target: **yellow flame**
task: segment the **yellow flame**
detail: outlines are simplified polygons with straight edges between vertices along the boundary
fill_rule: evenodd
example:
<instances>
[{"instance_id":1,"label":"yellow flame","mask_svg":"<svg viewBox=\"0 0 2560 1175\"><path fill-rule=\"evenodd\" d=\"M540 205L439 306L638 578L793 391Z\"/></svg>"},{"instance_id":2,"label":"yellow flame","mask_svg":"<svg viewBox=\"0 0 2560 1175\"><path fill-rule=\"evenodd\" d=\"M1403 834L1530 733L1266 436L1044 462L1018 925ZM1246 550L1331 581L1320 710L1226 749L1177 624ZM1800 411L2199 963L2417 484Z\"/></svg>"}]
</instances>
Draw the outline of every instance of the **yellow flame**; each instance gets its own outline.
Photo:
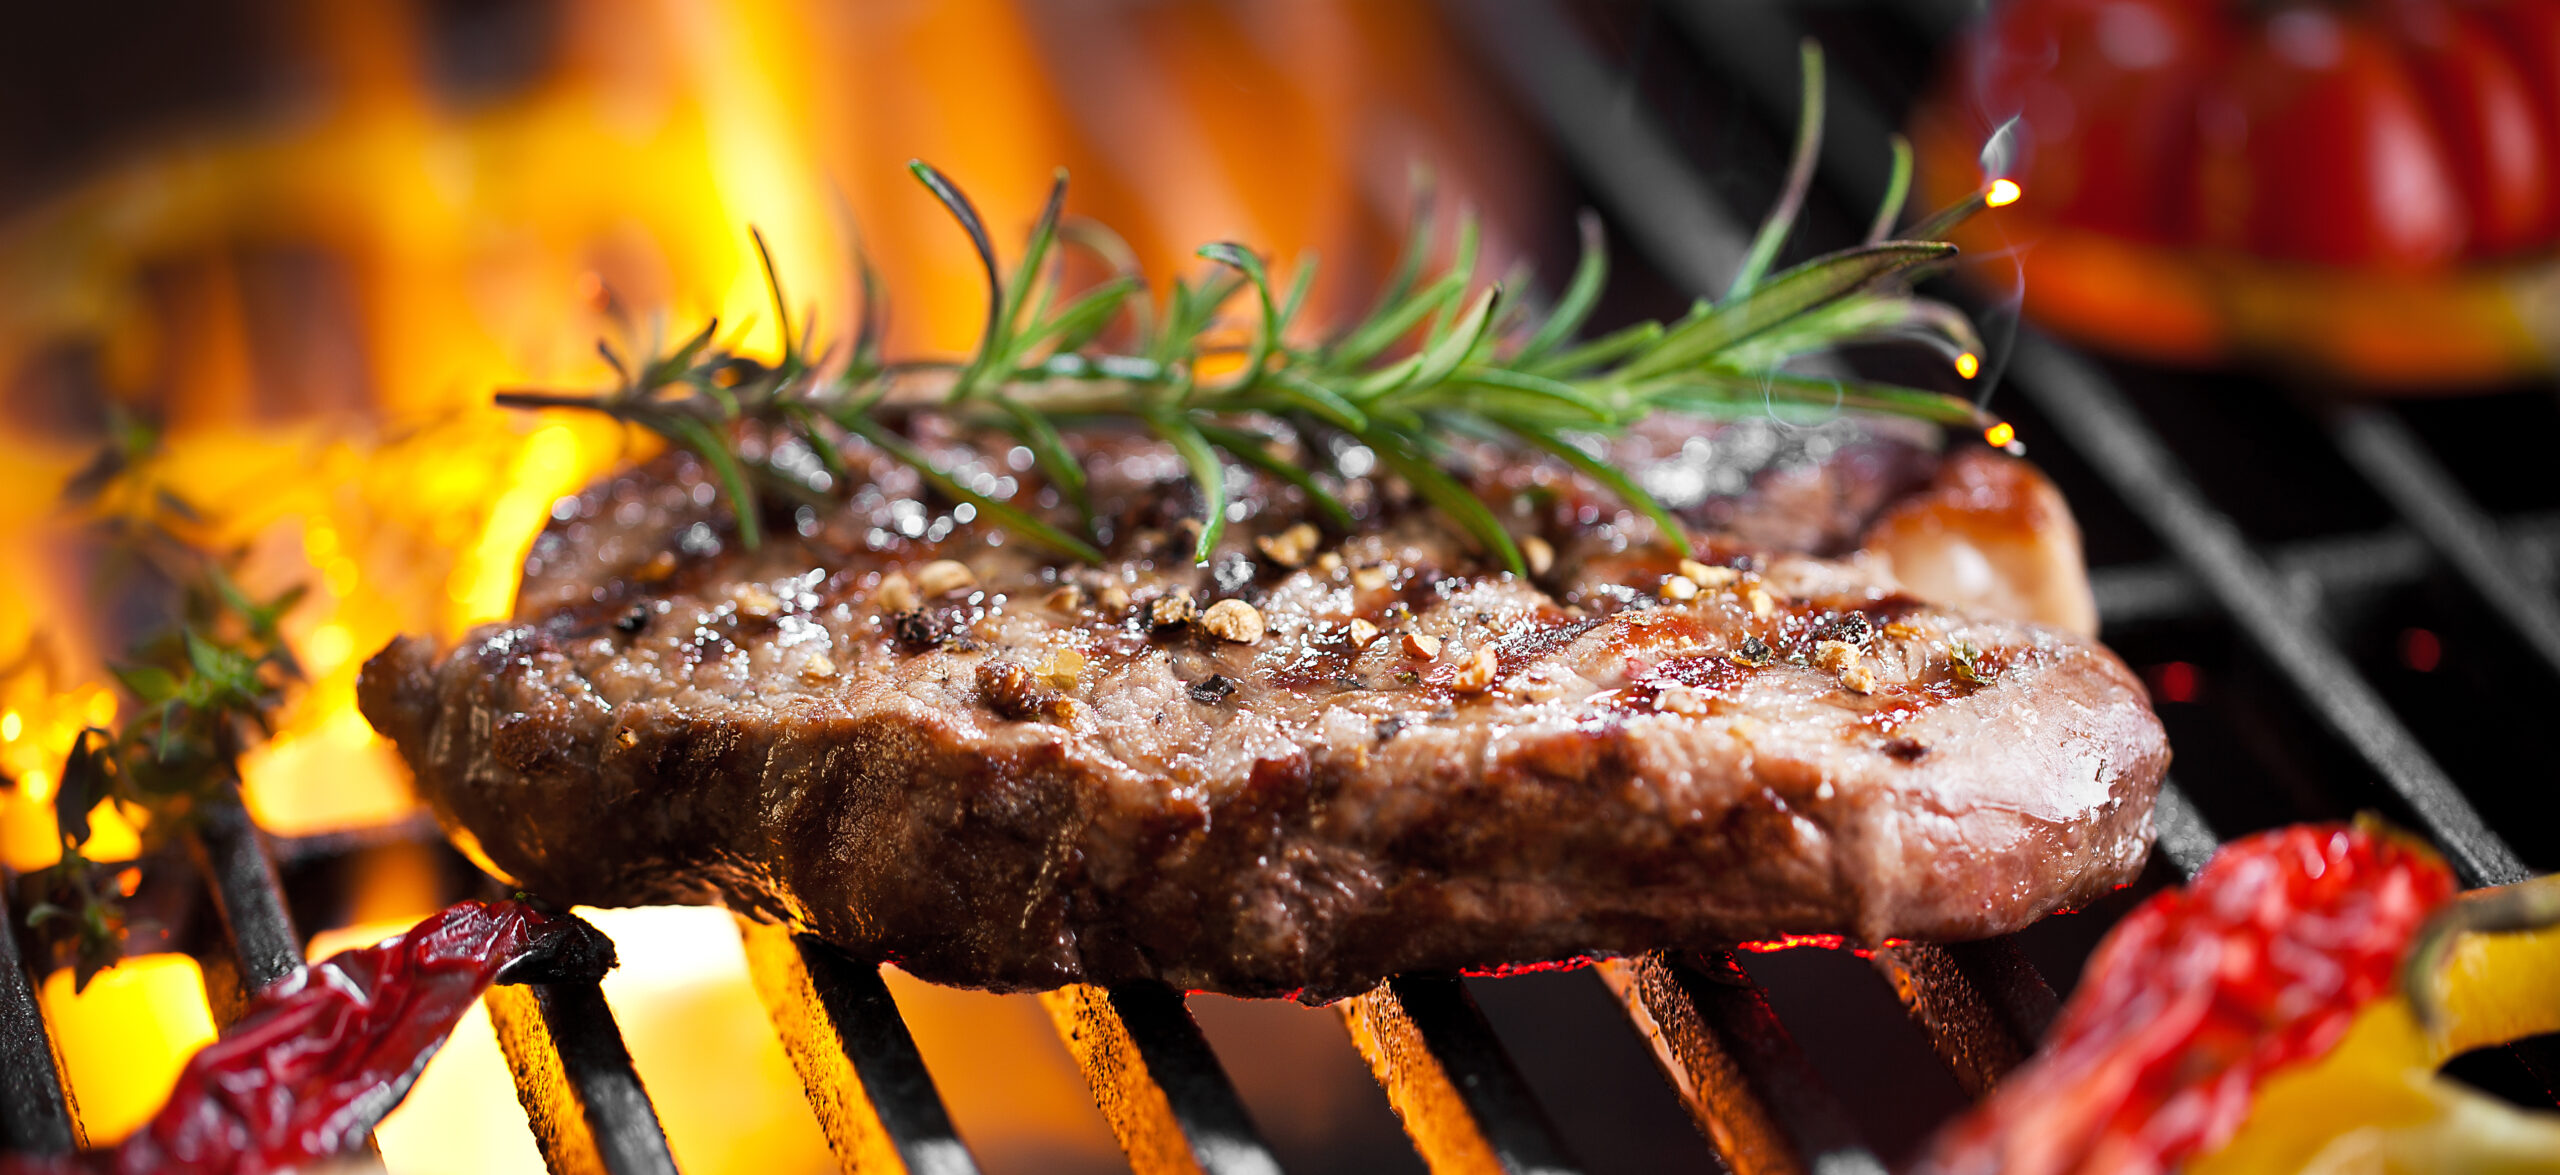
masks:
<instances>
[{"instance_id":1,"label":"yellow flame","mask_svg":"<svg viewBox=\"0 0 2560 1175\"><path fill-rule=\"evenodd\" d=\"M2002 207L2015 202L2022 197L2022 188L2015 181L2005 178L1993 180L1983 198L1987 207L1995 208Z\"/></svg>"},{"instance_id":2,"label":"yellow flame","mask_svg":"<svg viewBox=\"0 0 2560 1175\"><path fill-rule=\"evenodd\" d=\"M118 709L118 701L112 692L101 685L93 689L85 706L84 715L91 726L110 727L115 720Z\"/></svg>"},{"instance_id":3,"label":"yellow flame","mask_svg":"<svg viewBox=\"0 0 2560 1175\"><path fill-rule=\"evenodd\" d=\"M457 568L450 588L459 623L468 624L502 617L509 611L527 551L557 498L574 490L589 472L581 460L576 437L568 427L554 424L537 431L519 454L509 487L489 511L479 542Z\"/></svg>"},{"instance_id":4,"label":"yellow flame","mask_svg":"<svg viewBox=\"0 0 2560 1175\"><path fill-rule=\"evenodd\" d=\"M1119 226L1159 286L1203 239L1244 238L1282 258L1316 244L1359 265L1403 211L1398 191L1410 155L1485 205L1493 225L1544 213L1503 180L1515 164L1425 3L1327 0L1242 19L1216 6L1157 6L1061 48L1017 0L834 8L793 0L714 5L567 0L559 67L507 98L457 106L434 92L418 3L310 6L304 33L329 96L305 118L226 131L102 170L0 226L0 379L63 338L100 339L98 380L112 397L167 412L165 485L208 509L211 538L252 554L242 584L263 595L302 580L314 589L281 627L313 679L242 769L251 814L282 836L382 824L414 811L404 767L355 710L353 680L365 658L399 632L443 636L509 612L525 549L559 496L648 449L601 419L516 416L487 405L496 386L599 386L597 290L643 312L664 307L676 337L710 313L752 347L778 336L744 232L753 223L772 241L796 309L820 305L841 334L850 275L834 184L897 297L893 352L963 354L975 341L985 297L958 232L897 164L923 156L967 185L1003 249L1031 222L1053 165L1077 170L1071 213ZM0 664L42 668L0 681L0 768L28 785L0 791L0 864L27 871L58 859L59 766L82 724L115 719L97 618L71 540L51 528L60 484L89 457L41 437L0 434L0 562L34 573L0 578ZM765 1170L826 1162L798 1094L733 966L651 995L612 990L652 1085L692 1080L666 1125L689 1170ZM1033 1157L1112 1154L1109 1138L1035 1005L1017 998L1012 1035L978 1030L988 1000L934 989L960 1058L984 1058L979 1136ZM406 1111L381 1133L393 1170L493 1170L539 1163L477 1012ZM99 1141L111 1140L165 1091L163 1042L197 1038L204 1016L198 980L155 963L126 972L159 996L118 1006L119 1036L63 1040ZM283 306L240 242L332 262L330 296ZM388 873L360 885L355 943L411 915L434 887ZM131 859L142 837L110 804L91 812L93 859ZM997 1079L1035 1049L1046 1064L1037 1098ZM634 925L635 942L729 933L718 918L692 933ZM439 1089L468 1092L451 1113L424 1110Z\"/></svg>"},{"instance_id":5,"label":"yellow flame","mask_svg":"<svg viewBox=\"0 0 2560 1175\"><path fill-rule=\"evenodd\" d=\"M1962 378L1973 379L1978 375L1980 368L1980 359L1970 351L1958 354L1954 362L1955 369Z\"/></svg>"},{"instance_id":6,"label":"yellow flame","mask_svg":"<svg viewBox=\"0 0 2560 1175\"><path fill-rule=\"evenodd\" d=\"M2016 440L2016 431L2010 423L2004 421L1995 424L1985 431L1984 438L1988 444L1996 448L2006 448Z\"/></svg>"},{"instance_id":7,"label":"yellow flame","mask_svg":"<svg viewBox=\"0 0 2560 1175\"><path fill-rule=\"evenodd\" d=\"M46 976L39 995L91 1144L106 1145L120 1140L155 1114L188 1058L215 1035L198 965L189 957L171 954L131 958L98 975L84 991L74 994L74 975L66 969Z\"/></svg>"}]
</instances>

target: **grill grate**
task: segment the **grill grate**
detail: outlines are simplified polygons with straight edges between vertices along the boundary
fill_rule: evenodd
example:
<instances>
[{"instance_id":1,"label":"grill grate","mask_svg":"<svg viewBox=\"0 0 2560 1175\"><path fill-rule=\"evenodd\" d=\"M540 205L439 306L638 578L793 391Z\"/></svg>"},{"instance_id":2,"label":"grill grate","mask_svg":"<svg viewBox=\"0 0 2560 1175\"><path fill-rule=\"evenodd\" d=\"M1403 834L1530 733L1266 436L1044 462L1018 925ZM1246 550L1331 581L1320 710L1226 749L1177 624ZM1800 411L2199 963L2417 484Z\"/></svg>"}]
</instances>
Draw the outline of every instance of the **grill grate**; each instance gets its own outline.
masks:
<instances>
[{"instance_id":1,"label":"grill grate","mask_svg":"<svg viewBox=\"0 0 2560 1175\"><path fill-rule=\"evenodd\" d=\"M1576 1170L1562 1142L1473 999L1456 978L1402 976L1339 1005L1343 1021L1423 1158L1435 1172L1511 1172L1515 1175Z\"/></svg>"},{"instance_id":2,"label":"grill grate","mask_svg":"<svg viewBox=\"0 0 2560 1175\"><path fill-rule=\"evenodd\" d=\"M1108 1123L1137 1171L1145 1175L1197 1172L1201 1175L1278 1175L1279 1168L1178 992L1161 983L1138 982L1110 987L1074 985L1040 996L1060 1036L1086 1076Z\"/></svg>"},{"instance_id":3,"label":"grill grate","mask_svg":"<svg viewBox=\"0 0 2560 1175\"><path fill-rule=\"evenodd\" d=\"M829 1145L849 1169L909 1175L975 1175L977 1167L957 1135L915 1045L877 968L860 964L825 943L774 926L740 920L752 976L790 1060L802 1080Z\"/></svg>"},{"instance_id":4,"label":"grill grate","mask_svg":"<svg viewBox=\"0 0 2560 1175\"><path fill-rule=\"evenodd\" d=\"M2549 592L2560 514L2497 518L2480 508L2391 409L2311 410L2340 460L2374 489L2405 527L2256 549L2100 366L2029 330L2018 339L2009 382L2065 449L2166 550L2166 559L2101 568L2094 580L2110 627L2219 616L2235 629L2332 746L2397 797L2473 885L2517 880L2527 869L2318 619L2323 601L2450 573L2542 670L2560 676L2560 613ZM1726 1167L1737 1172L1881 1172L1884 1165L1733 954L1715 950L1613 960L1594 967ZM1628 82L1593 50L1575 22L1544 0L1450 0L1452 15L1658 270L1695 292L1739 261L1744 236L1659 119L1628 103ZM960 1175L977 1170L877 969L812 939L741 920L750 972L830 1146L848 1169ZM1338 1010L1425 1162L1435 1171L1571 1171L1579 1166L1461 980L1402 976ZM1158 985L1065 989L1042 999L1136 1170L1258 1174L1280 1169L1178 993ZM598 985L563 983L493 990L487 1002L530 1123L554 1172L672 1173L667 1142ZM1977 1096L2028 1054L2058 1008L2055 990L2017 940L1946 946L1902 944L1874 951L1871 962L1963 1089ZM233 798L217 807L192 846L229 943L207 954L208 998L226 1024L241 992L280 975L302 959L270 847ZM61 1153L83 1141L2 892L0 896L0 1148ZM1781 6L1666 0L1663 9L1696 53L1742 84L1772 126L1792 120L1798 14ZM1867 203L1881 187L1886 105L1835 77L1824 180L1847 203ZM2157 857L2170 875L2192 876L2218 841L2195 801L2173 785L2159 799ZM1942 6L1913 1L1904 17L1943 37ZM273 845L294 855L363 852L362 844ZM2530 1047L2518 1055L2538 1077L2548 1064ZM399 835L432 844L434 830L419 823Z\"/></svg>"},{"instance_id":5,"label":"grill grate","mask_svg":"<svg viewBox=\"0 0 2560 1175\"><path fill-rule=\"evenodd\" d=\"M1652 1046L1661 1066L1726 1164L1736 1172L1827 1175L1882 1175L1883 1165L1858 1137L1846 1110L1823 1084L1755 984L1728 951L1663 954L1601 964L1601 974Z\"/></svg>"},{"instance_id":6,"label":"grill grate","mask_svg":"<svg viewBox=\"0 0 2560 1175\"><path fill-rule=\"evenodd\" d=\"M46 1153L65 1153L86 1140L79 1135L59 1064L30 980L31 974L12 931L17 919L5 892L0 892L0 1150Z\"/></svg>"}]
</instances>

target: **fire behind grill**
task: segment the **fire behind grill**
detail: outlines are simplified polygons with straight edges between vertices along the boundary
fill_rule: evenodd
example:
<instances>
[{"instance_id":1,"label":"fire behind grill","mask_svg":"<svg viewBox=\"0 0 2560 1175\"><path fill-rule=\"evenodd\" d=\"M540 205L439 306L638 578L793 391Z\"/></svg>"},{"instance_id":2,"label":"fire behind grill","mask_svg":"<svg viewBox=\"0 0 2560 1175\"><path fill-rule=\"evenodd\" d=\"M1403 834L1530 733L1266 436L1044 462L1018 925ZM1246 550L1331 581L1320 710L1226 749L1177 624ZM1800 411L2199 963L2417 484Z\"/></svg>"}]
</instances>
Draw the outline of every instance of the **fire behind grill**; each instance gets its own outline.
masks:
<instances>
[{"instance_id":1,"label":"fire behind grill","mask_svg":"<svg viewBox=\"0 0 2560 1175\"><path fill-rule=\"evenodd\" d=\"M2548 388L2425 406L2337 406L2246 378L2173 375L2095 360L2028 329L2017 334L2000 402L2084 522L2107 640L2148 676L2179 753L2178 780L2161 795L2159 852L2143 884L2098 908L1989 943L1891 946L1866 957L1688 952L1605 962L1578 973L1493 980L1403 976L1336 1008L1423 1161L1436 1171L1580 1169L1556 1111L1591 1112L1551 1071L1607 1046L1490 1023L1555 1011L1559 983L1630 1024L1723 1166L1738 1172L1879 1172L1965 1095L1978 1095L2028 1055L2111 915L2156 885L2192 874L2222 835L2371 808L2432 838L2470 885L2508 882L2560 862L2559 830L2532 820L2546 713L2560 691L2560 609L2553 606L2560 486L2546 471L2560 407ZM1817 31L1835 57L1830 143L1810 243L1842 241L1882 187L1883 131L1920 81L1918 45L1949 33L1935 5L1823 11L1813 30L1781 7L1687 0L1568 13L1539 0L1452 4L1483 62L1572 162L1589 199L1610 217L1622 264L1661 301L1700 293L1739 256L1744 230L1724 209L1759 206L1795 103L1794 39ZM753 978L829 1143L849 1169L961 1173L975 1169L878 969L775 927L741 924ZM378 833L269 842L233 802L202 827L192 864L149 861L134 901L204 960L217 1018L301 959L297 933L344 919L337 882L372 853L433 852L453 897L486 885L421 822ZM1141 984L1040 996L1135 1169L1273 1173L1281 1168L1222 1068L1254 1058L1216 1055L1178 991ZM598 986L496 988L488 1006L544 1156L554 1171L672 1172L665 1137ZM60 1152L81 1141L15 936L0 931L0 1148ZM2552 1050L2531 1043L2457 1062L2456 1073L2528 1105L2554 1102ZM1842 993L1870 968L1916 1028L1885 1041ZM1686 160L1718 159L1712 182Z\"/></svg>"}]
</instances>

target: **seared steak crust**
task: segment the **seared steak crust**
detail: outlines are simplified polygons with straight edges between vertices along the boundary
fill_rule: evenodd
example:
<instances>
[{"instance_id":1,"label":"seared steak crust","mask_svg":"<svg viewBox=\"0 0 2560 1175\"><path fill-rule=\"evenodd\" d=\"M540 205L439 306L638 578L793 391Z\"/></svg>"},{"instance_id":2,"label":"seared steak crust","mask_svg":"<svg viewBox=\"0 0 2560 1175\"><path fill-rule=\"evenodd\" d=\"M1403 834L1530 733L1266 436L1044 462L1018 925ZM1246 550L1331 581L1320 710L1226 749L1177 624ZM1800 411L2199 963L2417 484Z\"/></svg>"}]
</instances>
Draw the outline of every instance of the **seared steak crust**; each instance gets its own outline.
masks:
<instances>
[{"instance_id":1,"label":"seared steak crust","mask_svg":"<svg viewBox=\"0 0 2560 1175\"><path fill-rule=\"evenodd\" d=\"M917 504L906 472L849 452L867 487L832 517L777 512L762 550L741 552L689 459L672 455L562 502L530 561L517 619L475 630L449 656L404 638L367 666L360 697L457 837L495 868L554 900L600 905L714 901L803 928L931 980L1009 990L1154 977L1183 988L1328 1000L1400 971L1468 968L1787 934L1956 939L2001 933L2129 880L2143 862L2166 742L2136 680L2102 647L2064 631L1922 603L1864 558L1826 558L1937 465L1925 449L1869 437L1688 497L1704 548L1686 572L1644 524L1551 465L1509 463L1478 487L1555 556L1527 579L1489 569L1443 519L1363 482L1358 529L1308 538L1294 489L1243 483L1228 546L1208 569L1189 566L1179 465L1148 442L1115 439L1086 454L1114 559L1078 568ZM967 471L1025 502L1055 503L1020 461Z\"/></svg>"}]
</instances>

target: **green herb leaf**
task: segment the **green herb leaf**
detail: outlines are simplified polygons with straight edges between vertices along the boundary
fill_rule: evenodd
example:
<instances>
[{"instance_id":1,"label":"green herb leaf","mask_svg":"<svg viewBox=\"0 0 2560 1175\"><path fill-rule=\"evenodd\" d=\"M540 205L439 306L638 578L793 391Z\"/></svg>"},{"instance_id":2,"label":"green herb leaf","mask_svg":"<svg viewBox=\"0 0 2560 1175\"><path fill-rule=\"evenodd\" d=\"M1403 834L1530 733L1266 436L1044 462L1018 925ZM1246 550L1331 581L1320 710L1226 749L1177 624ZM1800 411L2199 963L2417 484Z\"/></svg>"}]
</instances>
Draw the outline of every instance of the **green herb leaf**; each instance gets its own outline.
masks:
<instances>
[{"instance_id":1,"label":"green herb leaf","mask_svg":"<svg viewBox=\"0 0 2560 1175\"><path fill-rule=\"evenodd\" d=\"M1282 316L1270 288L1266 271L1260 258L1241 246L1228 242L1217 242L1198 249L1199 256L1230 266L1242 273L1256 291L1261 313L1260 326L1249 349L1244 367L1226 391L1247 391L1261 381L1265 364L1278 342Z\"/></svg>"},{"instance_id":2,"label":"green herb leaf","mask_svg":"<svg viewBox=\"0 0 2560 1175\"><path fill-rule=\"evenodd\" d=\"M1127 244L1101 227L1062 218L1061 172L1016 268L1005 271L975 207L945 175L918 161L910 169L963 227L988 282L988 320L968 360L886 362L877 352L884 304L866 261L860 330L842 372L818 374L834 351L784 323L784 360L768 367L704 330L670 354L638 365L619 392L595 397L502 392L508 406L589 409L653 430L714 466L748 547L758 543L756 485L814 505L851 490L860 470L835 450L844 435L860 437L987 521L1079 559L1100 559L1094 544L1020 507L964 488L904 438L911 421L962 436L1009 432L1091 526L1092 494L1068 437L1074 429L1143 429L1173 447L1200 488L1206 510L1194 558L1207 559L1224 535L1227 460L1296 486L1338 527L1356 518L1304 462L1279 458L1270 430L1302 453L1322 454L1337 436L1356 438L1493 557L1518 570L1519 551L1496 515L1441 463L1460 460L1454 437L1531 447L1569 465L1656 520L1671 543L1685 542L1669 513L1630 477L1568 438L1611 435L1661 411L1723 417L1778 411L1796 418L1854 409L1981 427L1989 418L1965 399L1917 388L1789 375L1782 364L1845 342L1912 341L1962 355L1980 342L1960 313L1910 294L1908 278L1952 255L1952 246L1925 240L1880 240L1769 274L1797 217L1821 139L1822 58L1806 46L1806 111L1783 191L1724 303L1698 302L1675 323L1641 322L1577 344L1607 279L1607 249L1596 217L1582 218L1582 256L1552 311L1539 321L1473 278L1482 236L1472 216L1460 219L1445 262L1434 265L1433 202L1425 192L1395 268L1371 310L1312 347L1289 344L1318 272L1312 256L1301 261L1286 292L1275 290L1265 259L1239 242L1216 242L1199 250L1216 268L1177 279L1151 304ZM764 460L739 460L734 437L809 443L833 476L828 493ZM195 744L169 733L189 710L226 704L212 677L181 680L159 740L183 755ZM1072 245L1107 261L1114 275L1070 297L1052 253ZM1248 285L1254 294L1249 340L1235 345L1231 301ZM777 315L787 313L778 266L757 237ZM1203 383L1199 370L1242 351L1235 377ZM1124 314L1135 329L1129 347L1102 343ZM1896 147L1896 193L1908 188L1908 147ZM1878 213L1885 227L1900 214L1898 193ZM291 665L278 641L273 664Z\"/></svg>"},{"instance_id":3,"label":"green herb leaf","mask_svg":"<svg viewBox=\"0 0 2560 1175\"><path fill-rule=\"evenodd\" d=\"M786 366L797 367L800 363L799 341L794 337L789 308L769 246L761 231L751 226L750 234L766 283L771 304L774 310L781 348L782 361Z\"/></svg>"},{"instance_id":4,"label":"green herb leaf","mask_svg":"<svg viewBox=\"0 0 2560 1175\"><path fill-rule=\"evenodd\" d=\"M1025 305L1031 300L1032 286L1038 279L1054 240L1068 184L1067 170L1060 168L1053 173L1053 184L1042 211L1036 220L1023 258L1005 287L1002 334L1009 343L1018 330ZM1018 353L1009 345L1003 354Z\"/></svg>"},{"instance_id":5,"label":"green herb leaf","mask_svg":"<svg viewBox=\"0 0 2560 1175\"><path fill-rule=\"evenodd\" d=\"M1350 530L1357 524L1347 505L1317 481L1308 469L1281 459L1270 451L1263 439L1240 430L1209 424L1195 426L1205 439L1254 469L1299 488L1336 528Z\"/></svg>"},{"instance_id":6,"label":"green herb leaf","mask_svg":"<svg viewBox=\"0 0 2560 1175\"><path fill-rule=\"evenodd\" d=\"M1784 187L1751 243L1750 249L1726 296L1730 300L1747 296L1768 271L1790 231L1808 193L1822 138L1824 115L1824 63L1821 49L1812 38L1800 42L1801 80L1801 110L1797 138Z\"/></svg>"},{"instance_id":7,"label":"green herb leaf","mask_svg":"<svg viewBox=\"0 0 2560 1175\"><path fill-rule=\"evenodd\" d=\"M1043 521L1016 506L966 488L902 438L857 414L839 421L841 425L908 466L937 491L952 499L971 503L981 515L1040 544L1085 562L1100 563L1104 557L1095 547Z\"/></svg>"},{"instance_id":8,"label":"green herb leaf","mask_svg":"<svg viewBox=\"0 0 2560 1175\"><path fill-rule=\"evenodd\" d=\"M1063 437L1046 416L1015 400L1005 399L998 402L1014 421L1016 435L1031 451L1038 466L1089 523L1092 515L1085 472L1068 447Z\"/></svg>"},{"instance_id":9,"label":"green herb leaf","mask_svg":"<svg viewBox=\"0 0 2560 1175\"><path fill-rule=\"evenodd\" d=\"M1362 438L1383 463L1406 480L1433 506L1456 521L1484 550L1515 575L1526 576L1527 568L1516 543L1485 503L1429 460L1409 451L1402 440L1389 434L1373 433Z\"/></svg>"},{"instance_id":10,"label":"green herb leaf","mask_svg":"<svg viewBox=\"0 0 2560 1175\"><path fill-rule=\"evenodd\" d=\"M1511 362L1525 367L1532 364L1579 331L1601 293L1607 274L1607 254L1603 226L1597 214L1585 209L1577 219L1581 238L1580 258L1573 276L1549 318L1511 357Z\"/></svg>"},{"instance_id":11,"label":"green herb leaf","mask_svg":"<svg viewBox=\"0 0 2560 1175\"><path fill-rule=\"evenodd\" d=\"M1005 285L992 241L975 206L947 176L920 160L910 160L909 170L960 223L981 263L988 290L988 307L985 324L976 353L953 386L951 399L964 399L975 390L976 380L984 375L1004 342Z\"/></svg>"},{"instance_id":12,"label":"green herb leaf","mask_svg":"<svg viewBox=\"0 0 2560 1175\"><path fill-rule=\"evenodd\" d=\"M1198 427L1186 419L1167 413L1159 413L1148 416L1148 426L1176 450L1185 462L1200 493L1203 504L1202 524L1194 552L1195 564L1207 565L1225 528L1227 497L1224 465Z\"/></svg>"},{"instance_id":13,"label":"green herb leaf","mask_svg":"<svg viewBox=\"0 0 2560 1175\"><path fill-rule=\"evenodd\" d=\"M1904 135L1897 133L1890 138L1892 161L1887 188L1865 240L1870 244L1879 243L1891 237L1894 226L1901 216L1911 186L1914 162L1912 145Z\"/></svg>"},{"instance_id":14,"label":"green herb leaf","mask_svg":"<svg viewBox=\"0 0 2560 1175\"><path fill-rule=\"evenodd\" d=\"M156 706L176 696L180 687L176 677L167 670L158 666L147 665L111 665L110 670L127 690L146 705Z\"/></svg>"},{"instance_id":15,"label":"green herb leaf","mask_svg":"<svg viewBox=\"0 0 2560 1175\"><path fill-rule=\"evenodd\" d=\"M1652 520L1663 537L1680 557L1687 558L1692 552L1684 527L1661 502L1616 467L1588 453L1564 438L1549 434L1517 430L1514 434L1527 443L1552 455L1604 487Z\"/></svg>"},{"instance_id":16,"label":"green herb leaf","mask_svg":"<svg viewBox=\"0 0 2560 1175\"><path fill-rule=\"evenodd\" d=\"M1025 353L1053 340L1057 353L1073 352L1092 342L1124 308L1131 306L1133 297L1143 289L1143 284L1134 277L1124 275L1109 279L1082 293L1053 315L1032 327L1017 341L1017 353Z\"/></svg>"},{"instance_id":17,"label":"green herb leaf","mask_svg":"<svg viewBox=\"0 0 2560 1175\"><path fill-rule=\"evenodd\" d=\"M71 846L85 845L91 834L89 814L99 801L107 797L111 786L109 749L113 741L113 734L101 727L85 727L78 733L65 761L54 802L57 825L64 843Z\"/></svg>"},{"instance_id":18,"label":"green herb leaf","mask_svg":"<svg viewBox=\"0 0 2560 1175\"><path fill-rule=\"evenodd\" d=\"M759 549L761 542L758 499L740 463L727 446L705 423L689 416L677 414L670 416L668 426L677 439L712 467L729 499L742 547L751 551Z\"/></svg>"},{"instance_id":19,"label":"green herb leaf","mask_svg":"<svg viewBox=\"0 0 2560 1175\"><path fill-rule=\"evenodd\" d=\"M1718 306L1712 312L1665 335L1648 353L1629 362L1621 374L1630 380L1665 375L1696 364L1756 334L1782 326L1804 314L1892 276L1948 259L1956 252L1954 245L1918 242L1889 242L1877 245L1858 246L1806 262L1775 277L1741 299Z\"/></svg>"}]
</instances>

